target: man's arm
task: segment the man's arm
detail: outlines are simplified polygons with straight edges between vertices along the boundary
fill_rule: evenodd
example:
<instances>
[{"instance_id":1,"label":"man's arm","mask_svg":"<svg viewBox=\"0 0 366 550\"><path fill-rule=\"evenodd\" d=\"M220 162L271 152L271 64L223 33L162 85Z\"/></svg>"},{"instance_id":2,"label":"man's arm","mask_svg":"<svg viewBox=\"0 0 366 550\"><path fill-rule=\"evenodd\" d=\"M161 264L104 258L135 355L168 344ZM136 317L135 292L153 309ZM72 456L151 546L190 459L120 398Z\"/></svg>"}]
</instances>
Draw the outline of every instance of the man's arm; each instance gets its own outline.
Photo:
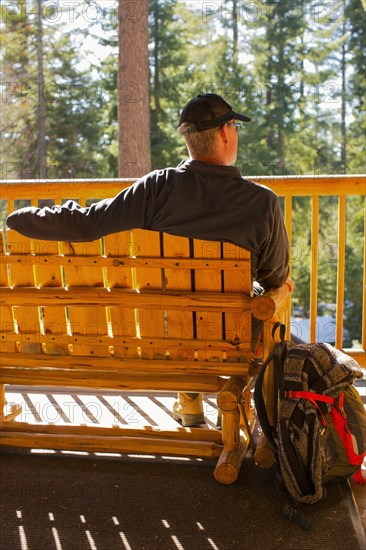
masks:
<instances>
[{"instance_id":1,"label":"man's arm","mask_svg":"<svg viewBox=\"0 0 366 550\"><path fill-rule=\"evenodd\" d=\"M141 179L132 186L121 191L116 197L102 200L86 208L71 200L62 205L41 208L33 207L26 207L15 211L9 215L6 221L7 226L28 237L47 240L57 240L71 242L84 242L93 240L109 234L125 230L144 227L148 213L148 208L150 201L151 190L145 179Z\"/></svg>"},{"instance_id":2,"label":"man's arm","mask_svg":"<svg viewBox=\"0 0 366 550\"><path fill-rule=\"evenodd\" d=\"M265 289L278 288L285 284L289 274L289 246L287 233L280 205L277 197L274 197L271 207L263 221L266 226L267 237L265 243L263 243L262 249L257 262L257 275L256 279Z\"/></svg>"}]
</instances>

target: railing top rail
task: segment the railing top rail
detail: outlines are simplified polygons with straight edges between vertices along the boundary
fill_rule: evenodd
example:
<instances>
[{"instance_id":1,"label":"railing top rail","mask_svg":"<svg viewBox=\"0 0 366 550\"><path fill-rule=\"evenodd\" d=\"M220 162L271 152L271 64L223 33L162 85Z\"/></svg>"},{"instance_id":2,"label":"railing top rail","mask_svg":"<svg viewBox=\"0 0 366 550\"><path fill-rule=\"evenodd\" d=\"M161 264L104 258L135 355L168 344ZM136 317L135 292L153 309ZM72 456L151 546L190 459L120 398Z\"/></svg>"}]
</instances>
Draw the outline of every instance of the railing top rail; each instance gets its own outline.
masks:
<instances>
[{"instance_id":1,"label":"railing top rail","mask_svg":"<svg viewBox=\"0 0 366 550\"><path fill-rule=\"evenodd\" d=\"M99 178L97 179L53 180L0 180L0 198L4 200L22 198L33 198L35 194L41 198L53 198L57 197L68 198L80 198L80 196L92 198L112 196L125 187L134 183L137 179L129 178L121 178L117 179L107 178ZM338 175L266 176L253 176L245 178L268 186L281 196L299 196L366 195L366 174L340 174Z\"/></svg>"}]
</instances>

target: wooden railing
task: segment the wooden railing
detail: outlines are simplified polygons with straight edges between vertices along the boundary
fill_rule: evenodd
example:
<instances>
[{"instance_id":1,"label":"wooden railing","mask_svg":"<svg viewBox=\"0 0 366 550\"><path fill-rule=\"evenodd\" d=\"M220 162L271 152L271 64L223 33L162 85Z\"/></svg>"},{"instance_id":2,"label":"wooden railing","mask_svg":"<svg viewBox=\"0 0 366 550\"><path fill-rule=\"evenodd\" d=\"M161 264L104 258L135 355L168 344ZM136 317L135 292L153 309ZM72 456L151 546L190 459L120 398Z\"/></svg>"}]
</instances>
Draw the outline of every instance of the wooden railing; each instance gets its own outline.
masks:
<instances>
[{"instance_id":1,"label":"wooden railing","mask_svg":"<svg viewBox=\"0 0 366 550\"><path fill-rule=\"evenodd\" d=\"M337 272L335 328L335 346L339 349L343 349L343 327L346 262L346 205L347 197L356 196L366 196L366 180L364 175L348 175L326 176L317 176L258 177L250 178L273 189L284 200L284 215L290 243L296 242L296 236L293 232L293 198L309 196L311 203L311 223L310 312L310 341L314 342L317 338L318 275L319 243L319 223L320 217L319 200L321 196L337 197L338 205L337 253L335 259ZM116 195L121 189L130 185L134 180L124 180L87 180L59 181L43 180L7 181L1 182L1 192L0 196L3 213L12 211L19 206L18 200L28 200L37 207L39 200L52 199L57 205L67 199L73 198L84 206L89 198L95 200ZM363 283L361 348L345 349L364 367L366 367L366 245L366 209L364 200L363 207L364 228L363 243L358 243L363 249Z\"/></svg>"}]
</instances>

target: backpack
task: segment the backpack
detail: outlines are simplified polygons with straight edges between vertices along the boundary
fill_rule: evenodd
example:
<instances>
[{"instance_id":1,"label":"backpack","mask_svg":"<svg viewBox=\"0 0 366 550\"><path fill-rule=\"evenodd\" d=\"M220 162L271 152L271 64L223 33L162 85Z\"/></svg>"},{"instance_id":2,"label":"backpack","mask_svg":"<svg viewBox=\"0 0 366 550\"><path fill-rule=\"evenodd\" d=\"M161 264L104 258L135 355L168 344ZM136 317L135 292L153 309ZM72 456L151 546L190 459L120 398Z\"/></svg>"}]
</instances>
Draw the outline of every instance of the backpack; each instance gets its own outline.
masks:
<instances>
[{"instance_id":1,"label":"backpack","mask_svg":"<svg viewBox=\"0 0 366 550\"><path fill-rule=\"evenodd\" d=\"M285 341L285 325L276 322L271 335L274 339L276 329L280 328L280 341L263 364L255 382L254 398L259 422L263 432L274 453L280 477L294 503L313 504L325 496L325 485L332 481L353 475L356 482L361 484L366 482L361 473L361 466L366 454L366 412L360 396L352 384L355 379L364 377L361 368L355 360L326 343L306 344L295 344ZM276 426L270 425L263 397L262 389L264 376L271 362L273 365L279 400Z\"/></svg>"}]
</instances>

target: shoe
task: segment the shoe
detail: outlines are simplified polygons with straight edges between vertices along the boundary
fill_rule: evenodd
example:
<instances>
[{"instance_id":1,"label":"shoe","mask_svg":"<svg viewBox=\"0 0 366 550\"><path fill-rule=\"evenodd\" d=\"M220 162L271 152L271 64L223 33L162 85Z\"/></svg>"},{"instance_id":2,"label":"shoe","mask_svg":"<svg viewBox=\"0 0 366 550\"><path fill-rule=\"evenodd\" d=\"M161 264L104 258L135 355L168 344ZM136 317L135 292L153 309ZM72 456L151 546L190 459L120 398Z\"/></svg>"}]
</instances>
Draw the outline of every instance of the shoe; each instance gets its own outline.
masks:
<instances>
[{"instance_id":1,"label":"shoe","mask_svg":"<svg viewBox=\"0 0 366 550\"><path fill-rule=\"evenodd\" d=\"M22 406L19 404L13 404L5 403L5 407L6 412L2 413L0 413L0 420L5 421L10 421L17 417L22 411Z\"/></svg>"},{"instance_id":2,"label":"shoe","mask_svg":"<svg viewBox=\"0 0 366 550\"><path fill-rule=\"evenodd\" d=\"M219 411L217 416L216 427L218 430L222 430L222 413Z\"/></svg>"},{"instance_id":3,"label":"shoe","mask_svg":"<svg viewBox=\"0 0 366 550\"><path fill-rule=\"evenodd\" d=\"M174 403L173 410L173 419L181 423L183 427L190 427L205 423L205 420L203 410L202 394L190 393L178 393L178 400Z\"/></svg>"}]
</instances>

